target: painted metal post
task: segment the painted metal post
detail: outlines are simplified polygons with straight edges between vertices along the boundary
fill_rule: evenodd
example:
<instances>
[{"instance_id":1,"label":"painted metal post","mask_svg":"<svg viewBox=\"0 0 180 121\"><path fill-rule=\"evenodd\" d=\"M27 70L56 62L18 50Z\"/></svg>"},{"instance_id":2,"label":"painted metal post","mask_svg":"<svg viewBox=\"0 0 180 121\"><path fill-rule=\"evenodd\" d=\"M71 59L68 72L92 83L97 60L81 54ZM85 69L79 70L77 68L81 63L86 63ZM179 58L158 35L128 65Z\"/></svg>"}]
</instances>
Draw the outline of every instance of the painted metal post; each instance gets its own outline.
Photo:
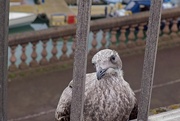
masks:
<instances>
[{"instance_id":1,"label":"painted metal post","mask_svg":"<svg viewBox=\"0 0 180 121\"><path fill-rule=\"evenodd\" d=\"M146 43L145 56L144 62L142 79L141 86L141 90L138 112L138 121L146 121L148 120L148 116L150 104L152 88L154 76L155 65L157 49L159 33L160 26L161 14L162 4L163 0L151 0L150 16L149 21L147 37Z\"/></svg>"},{"instance_id":2,"label":"painted metal post","mask_svg":"<svg viewBox=\"0 0 180 121\"><path fill-rule=\"evenodd\" d=\"M88 41L89 29L90 19L91 1L92 0L79 0L78 5L78 14L77 19L78 23L77 24L76 39L77 39L76 43L75 58L74 62L73 79L73 83L72 96L71 111L70 120L73 121L82 121L83 119L84 98L85 83L86 75L87 56L88 50L88 45L87 47Z\"/></svg>"},{"instance_id":3,"label":"painted metal post","mask_svg":"<svg viewBox=\"0 0 180 121\"><path fill-rule=\"evenodd\" d=\"M9 13L9 0L0 0L0 121L7 121L7 68L8 48L8 35Z\"/></svg>"}]
</instances>

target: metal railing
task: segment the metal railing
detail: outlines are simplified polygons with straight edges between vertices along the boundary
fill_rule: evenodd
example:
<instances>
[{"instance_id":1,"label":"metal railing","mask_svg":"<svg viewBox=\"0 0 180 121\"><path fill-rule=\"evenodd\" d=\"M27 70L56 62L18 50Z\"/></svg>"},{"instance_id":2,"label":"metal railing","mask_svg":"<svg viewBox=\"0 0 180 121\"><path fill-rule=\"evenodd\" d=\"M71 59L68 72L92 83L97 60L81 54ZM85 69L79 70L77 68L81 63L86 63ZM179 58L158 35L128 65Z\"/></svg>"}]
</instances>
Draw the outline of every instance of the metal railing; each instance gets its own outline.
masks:
<instances>
[{"instance_id":1,"label":"metal railing","mask_svg":"<svg viewBox=\"0 0 180 121\"><path fill-rule=\"evenodd\" d=\"M156 60L157 49L159 33L161 16L161 12L163 0L152 0L151 3L150 15L149 20L147 36L145 52L145 56L144 61L142 78L141 85L141 90L139 102L138 107L138 121L147 121L148 119L150 105L152 89L154 77L154 73Z\"/></svg>"},{"instance_id":2,"label":"metal railing","mask_svg":"<svg viewBox=\"0 0 180 121\"><path fill-rule=\"evenodd\" d=\"M35 67L41 65L45 65L49 63L57 62L59 60L57 57L57 42L59 38L63 38L62 55L60 56L60 60L63 61L73 57L67 55L67 42L70 37L74 39L72 46L72 55L74 55L75 49L75 36L76 26L72 25L61 28L53 28L36 32L32 32L24 34L10 35L9 38L9 45L11 49L11 55L10 59L11 63L9 67L9 71L13 71L19 69L26 69L30 66L31 67ZM90 30L94 33L92 43L92 47L89 54L93 54L98 51L97 45L96 35L98 31L103 31L101 41L101 45L100 49L106 48L107 41L106 36L107 32L111 33L108 47L117 50L127 50L144 45L144 39L146 36L146 31L144 34L144 31L147 26L147 21L149 17L148 11L144 13L138 14L126 17L112 19L112 18L101 20L92 21L90 25L91 29ZM163 0L152 0L152 10L150 16L149 29L147 43L147 47L150 48L146 50L145 69L144 74L147 74L147 76L145 75L142 81L144 83L148 82L148 85L144 85L142 89L147 88L148 93L143 93L143 89L142 91L142 95L148 97L148 101L150 101L150 97L151 93L154 68L155 56L156 56L158 32L160 11L159 7ZM1 7L0 10L0 60L0 103L0 113L1 121L7 121L6 115L7 115L6 99L6 95L7 65L7 49L8 19L9 1L0 0ZM178 20L177 20L180 15L180 9L178 8L164 11L162 15L162 19L165 20L162 30L163 33L160 38L167 39L167 36L173 38L177 38L179 29L178 27ZM77 29L77 37L82 37L82 41L78 40L79 44L87 39L88 31L89 7L91 0L79 0L79 6L82 7L79 11L79 17L82 17L84 21L78 24L79 27L83 26L86 28L80 27L82 28ZM145 101L142 97L140 102L144 102L144 106L141 110L139 114L139 120L147 120L148 113L149 107L149 102ZM84 82L85 73L83 73L83 76L79 77L76 82L80 84L78 88L82 89L82 93L78 92L79 97L83 99L84 87L83 80ZM27 66L26 59L27 59L26 52L26 45L31 43L32 49L31 58L32 56L32 61ZM21 58L21 62L18 66L15 64L16 60L15 53L16 48L19 44L22 49ZM42 57L38 63L36 59L37 58L36 45L40 40L42 43ZM52 53L52 57L48 61L46 57L48 53L46 49L48 41L52 41L53 45ZM76 121L81 120L82 115L83 101L79 104L78 112L73 112L74 114L77 113L77 118L75 118ZM86 58L82 60L83 66L78 66L76 62L74 67L78 68L83 67L84 69L80 68L85 71L86 65ZM154 50L151 56L148 56L150 50ZM74 73L74 77L78 76L75 68ZM117 31L121 32L120 33L117 38ZM76 98L72 103L72 104L77 102ZM87 15L83 14L82 10L84 10ZM82 54L86 57L86 51ZM150 73L145 73L150 69ZM81 47L85 47L86 41L83 45L85 45ZM172 26L169 29L169 24ZM83 48L80 49L85 50L87 49ZM78 57L78 50L76 55ZM87 6L84 9L83 6ZM155 13L154 10L158 10ZM73 108L72 106L72 111L74 111ZM153 41L153 43L150 42ZM151 65L148 64L151 63Z\"/></svg>"},{"instance_id":3,"label":"metal railing","mask_svg":"<svg viewBox=\"0 0 180 121\"><path fill-rule=\"evenodd\" d=\"M0 120L3 121L7 121L7 61L8 41L7 42L8 32L9 16L9 0L0 0Z\"/></svg>"}]
</instances>

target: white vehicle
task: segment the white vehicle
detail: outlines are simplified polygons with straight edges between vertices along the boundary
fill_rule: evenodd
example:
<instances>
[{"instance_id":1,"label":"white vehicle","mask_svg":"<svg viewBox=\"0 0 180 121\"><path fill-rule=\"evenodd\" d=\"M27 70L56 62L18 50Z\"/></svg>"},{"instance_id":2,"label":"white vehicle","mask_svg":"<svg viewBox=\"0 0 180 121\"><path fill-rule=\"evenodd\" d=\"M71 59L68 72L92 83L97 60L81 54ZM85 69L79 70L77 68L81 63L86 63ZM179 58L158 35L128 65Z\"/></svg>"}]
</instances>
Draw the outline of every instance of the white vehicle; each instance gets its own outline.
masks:
<instances>
[{"instance_id":1,"label":"white vehicle","mask_svg":"<svg viewBox=\"0 0 180 121\"><path fill-rule=\"evenodd\" d=\"M33 13L28 13L14 12L10 12L9 15L9 27L11 28L24 25L27 25L31 23L36 19L37 15Z\"/></svg>"},{"instance_id":2,"label":"white vehicle","mask_svg":"<svg viewBox=\"0 0 180 121\"><path fill-rule=\"evenodd\" d=\"M163 3L162 5L163 9L167 9L177 7L175 6L171 3Z\"/></svg>"}]
</instances>

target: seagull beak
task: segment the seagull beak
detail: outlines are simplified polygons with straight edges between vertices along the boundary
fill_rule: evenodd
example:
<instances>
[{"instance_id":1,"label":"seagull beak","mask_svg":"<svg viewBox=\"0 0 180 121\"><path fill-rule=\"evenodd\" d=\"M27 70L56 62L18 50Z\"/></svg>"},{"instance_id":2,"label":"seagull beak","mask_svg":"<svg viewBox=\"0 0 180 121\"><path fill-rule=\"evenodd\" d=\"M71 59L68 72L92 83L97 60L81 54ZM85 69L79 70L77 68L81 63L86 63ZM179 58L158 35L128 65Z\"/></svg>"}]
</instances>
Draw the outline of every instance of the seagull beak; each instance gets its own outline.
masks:
<instances>
[{"instance_id":1,"label":"seagull beak","mask_svg":"<svg viewBox=\"0 0 180 121\"><path fill-rule=\"evenodd\" d=\"M108 70L106 69L99 69L101 70L97 71L96 76L97 74L97 79L99 80L104 76L106 71Z\"/></svg>"}]
</instances>

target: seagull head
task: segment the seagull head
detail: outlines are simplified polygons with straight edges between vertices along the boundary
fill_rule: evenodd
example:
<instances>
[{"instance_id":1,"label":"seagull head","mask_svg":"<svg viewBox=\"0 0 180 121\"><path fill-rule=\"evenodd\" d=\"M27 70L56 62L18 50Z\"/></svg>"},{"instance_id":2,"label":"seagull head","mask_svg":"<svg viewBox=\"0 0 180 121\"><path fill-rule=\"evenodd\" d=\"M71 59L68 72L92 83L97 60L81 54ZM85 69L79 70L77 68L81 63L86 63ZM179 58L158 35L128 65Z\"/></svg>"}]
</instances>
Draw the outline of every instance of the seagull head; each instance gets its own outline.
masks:
<instances>
[{"instance_id":1,"label":"seagull head","mask_svg":"<svg viewBox=\"0 0 180 121\"><path fill-rule=\"evenodd\" d=\"M103 78L107 78L112 76L113 75L118 75L120 70L122 69L122 62L117 52L113 50L109 49L106 49L102 50L95 54L92 59L92 63L94 66L96 70L97 79L99 80Z\"/></svg>"}]
</instances>

